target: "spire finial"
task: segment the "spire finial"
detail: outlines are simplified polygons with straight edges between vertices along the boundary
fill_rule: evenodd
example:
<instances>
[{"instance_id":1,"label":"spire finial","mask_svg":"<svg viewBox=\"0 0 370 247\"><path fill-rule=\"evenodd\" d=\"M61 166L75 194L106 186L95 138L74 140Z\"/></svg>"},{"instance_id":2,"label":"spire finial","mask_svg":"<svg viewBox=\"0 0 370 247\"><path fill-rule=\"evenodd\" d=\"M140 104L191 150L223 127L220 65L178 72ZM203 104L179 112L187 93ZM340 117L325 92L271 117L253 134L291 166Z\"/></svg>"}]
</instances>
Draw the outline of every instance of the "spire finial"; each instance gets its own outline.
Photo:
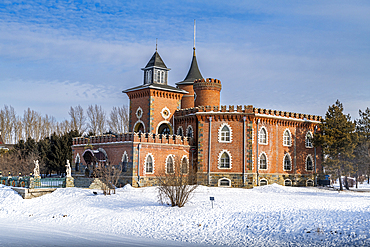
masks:
<instances>
[{"instance_id":1,"label":"spire finial","mask_svg":"<svg viewBox=\"0 0 370 247\"><path fill-rule=\"evenodd\" d=\"M156 51L157 53L157 48L158 38L156 38Z\"/></svg>"},{"instance_id":2,"label":"spire finial","mask_svg":"<svg viewBox=\"0 0 370 247\"><path fill-rule=\"evenodd\" d=\"M193 48L195 51L195 47L196 33L196 21L194 18L194 39Z\"/></svg>"}]
</instances>

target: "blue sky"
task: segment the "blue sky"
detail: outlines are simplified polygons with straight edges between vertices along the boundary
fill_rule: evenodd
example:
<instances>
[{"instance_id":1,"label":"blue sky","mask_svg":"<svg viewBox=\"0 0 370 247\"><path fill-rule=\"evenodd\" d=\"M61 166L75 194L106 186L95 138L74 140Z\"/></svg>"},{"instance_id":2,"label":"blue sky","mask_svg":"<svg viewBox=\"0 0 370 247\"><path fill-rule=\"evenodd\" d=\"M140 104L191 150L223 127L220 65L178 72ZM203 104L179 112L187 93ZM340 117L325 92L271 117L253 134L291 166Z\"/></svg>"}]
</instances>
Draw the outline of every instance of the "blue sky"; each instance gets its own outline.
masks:
<instances>
[{"instance_id":1,"label":"blue sky","mask_svg":"<svg viewBox=\"0 0 370 247\"><path fill-rule=\"evenodd\" d=\"M221 103L228 105L253 105L257 107L320 115L324 115L328 107L338 99L344 104L345 112L357 119L359 109L363 110L370 105L370 1L364 1L152 1L10 1L2 0L0 4L0 105L12 105L20 116L28 107L43 114L53 115L59 120L69 119L68 109L79 104L85 108L92 103L102 105L108 112L113 106L128 105L128 99L121 90L141 84L143 76L142 69L155 51L155 42L158 37L158 50L169 69L169 84L173 85L185 77L191 60L193 40L193 19L197 20L197 59L203 76L220 79L222 83Z\"/></svg>"}]
</instances>

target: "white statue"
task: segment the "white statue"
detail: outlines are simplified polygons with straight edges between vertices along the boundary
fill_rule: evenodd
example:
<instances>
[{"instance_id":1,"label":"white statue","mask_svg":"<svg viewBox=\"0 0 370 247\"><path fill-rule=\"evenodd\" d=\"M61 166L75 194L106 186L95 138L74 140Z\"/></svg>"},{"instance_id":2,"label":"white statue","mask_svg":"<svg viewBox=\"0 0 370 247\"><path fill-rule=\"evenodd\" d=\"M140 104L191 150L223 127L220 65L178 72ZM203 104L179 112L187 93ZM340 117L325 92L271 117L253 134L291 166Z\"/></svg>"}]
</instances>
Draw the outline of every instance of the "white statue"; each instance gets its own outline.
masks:
<instances>
[{"instance_id":1,"label":"white statue","mask_svg":"<svg viewBox=\"0 0 370 247\"><path fill-rule=\"evenodd\" d=\"M71 168L69 160L67 159L66 171L67 177L72 177L71 174Z\"/></svg>"},{"instance_id":2,"label":"white statue","mask_svg":"<svg viewBox=\"0 0 370 247\"><path fill-rule=\"evenodd\" d=\"M40 173L39 162L37 159L36 161L34 160L35 167L33 171L35 177L40 176Z\"/></svg>"}]
</instances>

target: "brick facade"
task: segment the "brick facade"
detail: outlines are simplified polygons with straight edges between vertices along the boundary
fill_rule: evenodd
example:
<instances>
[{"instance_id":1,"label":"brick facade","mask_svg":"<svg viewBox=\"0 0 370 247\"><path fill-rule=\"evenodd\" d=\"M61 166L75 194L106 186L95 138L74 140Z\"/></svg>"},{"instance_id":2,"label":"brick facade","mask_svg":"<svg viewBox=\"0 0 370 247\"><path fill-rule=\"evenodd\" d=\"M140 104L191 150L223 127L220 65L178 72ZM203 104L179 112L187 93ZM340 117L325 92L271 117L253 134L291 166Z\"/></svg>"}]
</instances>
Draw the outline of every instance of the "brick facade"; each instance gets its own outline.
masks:
<instances>
[{"instance_id":1,"label":"brick facade","mask_svg":"<svg viewBox=\"0 0 370 247\"><path fill-rule=\"evenodd\" d=\"M153 83L124 91L130 97L130 133L92 137L80 137L73 140L74 161L73 166L74 176L89 176L94 165L85 163L86 155L106 157L99 161L117 165L125 163L125 168L121 175L120 183L135 186L149 186L156 185L156 176L167 171L167 162L170 156L176 164L185 159L188 165L188 172L192 167L196 172L196 182L201 185L250 188L259 185L275 183L288 186L306 186L312 184L317 173L321 173L321 150L312 147L310 139L322 117L303 114L256 108L251 105L245 106L220 106L221 81L214 79L196 79L193 83L179 83L177 88L166 85ZM146 161L150 155L151 163ZM146 167L147 163L152 169ZM141 123L144 128L139 128ZM99 162L96 157L94 162Z\"/></svg>"}]
</instances>

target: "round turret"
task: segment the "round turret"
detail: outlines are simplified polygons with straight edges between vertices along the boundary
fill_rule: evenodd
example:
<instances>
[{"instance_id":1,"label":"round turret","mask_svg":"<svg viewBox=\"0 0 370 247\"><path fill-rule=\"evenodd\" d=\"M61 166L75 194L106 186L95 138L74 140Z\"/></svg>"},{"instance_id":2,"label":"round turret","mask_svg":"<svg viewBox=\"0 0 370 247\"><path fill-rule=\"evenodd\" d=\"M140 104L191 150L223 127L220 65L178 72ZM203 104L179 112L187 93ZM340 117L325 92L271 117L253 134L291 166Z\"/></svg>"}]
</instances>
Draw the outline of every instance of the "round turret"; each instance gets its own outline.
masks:
<instances>
[{"instance_id":1,"label":"round turret","mask_svg":"<svg viewBox=\"0 0 370 247\"><path fill-rule=\"evenodd\" d=\"M195 107L202 106L211 106L211 107L220 105L220 92L222 87L221 86L221 81L217 79L208 78L206 79L199 79L194 81L193 87L195 94L195 100L194 105Z\"/></svg>"}]
</instances>

